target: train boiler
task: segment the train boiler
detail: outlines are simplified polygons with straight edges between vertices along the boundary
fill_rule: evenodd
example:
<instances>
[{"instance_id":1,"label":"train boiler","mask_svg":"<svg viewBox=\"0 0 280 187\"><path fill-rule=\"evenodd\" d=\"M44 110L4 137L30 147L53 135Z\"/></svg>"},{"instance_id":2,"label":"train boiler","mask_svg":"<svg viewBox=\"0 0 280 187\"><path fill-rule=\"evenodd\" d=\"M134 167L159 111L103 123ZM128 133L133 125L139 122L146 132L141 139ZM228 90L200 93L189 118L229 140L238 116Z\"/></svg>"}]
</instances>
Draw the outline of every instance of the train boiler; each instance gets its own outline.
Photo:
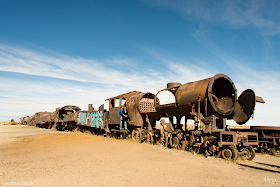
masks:
<instances>
[{"instance_id":1,"label":"train boiler","mask_svg":"<svg viewBox=\"0 0 280 187\"><path fill-rule=\"evenodd\" d=\"M166 128L167 136L165 134L165 140L171 147L185 149L186 147L202 151L206 154L212 155L215 154L218 156L222 155L225 158L237 159L238 155L246 156L249 159L253 159L255 154L252 145L258 145L258 134L253 132L245 132L239 133L230 131L226 131L226 120L233 119L237 124L241 125L247 122L253 113L256 101L256 97L253 91L249 89L244 91L237 99L237 90L234 84L230 78L223 74L218 74L210 78L194 82L187 83L183 85L179 83L168 83L167 88L160 90L156 95L155 99L159 93L163 91L170 91L174 96L175 103L173 103L162 105L156 101L154 102L157 113L167 117L170 119L170 125ZM194 120L194 129L188 129L186 124L189 119ZM182 117L185 117L185 124L180 123ZM176 118L176 124L172 123L174 118ZM261 98L257 96L259 102Z\"/></svg>"}]
</instances>

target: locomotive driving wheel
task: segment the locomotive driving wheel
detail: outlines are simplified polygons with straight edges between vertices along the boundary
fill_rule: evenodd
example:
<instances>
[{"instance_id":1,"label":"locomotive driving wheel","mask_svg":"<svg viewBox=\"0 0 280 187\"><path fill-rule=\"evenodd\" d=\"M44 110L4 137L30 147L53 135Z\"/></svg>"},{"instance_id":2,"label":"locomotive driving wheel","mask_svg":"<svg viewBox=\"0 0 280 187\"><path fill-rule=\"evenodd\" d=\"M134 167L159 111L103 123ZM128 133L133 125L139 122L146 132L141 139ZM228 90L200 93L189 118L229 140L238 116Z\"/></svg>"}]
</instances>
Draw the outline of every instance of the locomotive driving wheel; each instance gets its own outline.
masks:
<instances>
[{"instance_id":1,"label":"locomotive driving wheel","mask_svg":"<svg viewBox=\"0 0 280 187\"><path fill-rule=\"evenodd\" d=\"M249 160L253 160L255 156L255 151L253 147L252 146L248 146L248 147L243 148L239 151L242 152L248 152L246 154L242 155L245 159Z\"/></svg>"},{"instance_id":2,"label":"locomotive driving wheel","mask_svg":"<svg viewBox=\"0 0 280 187\"><path fill-rule=\"evenodd\" d=\"M205 157L206 156L213 156L216 150L217 145L216 147L217 140L216 142L216 138L217 139L215 136L211 136L209 137L205 140L203 144L204 150Z\"/></svg>"},{"instance_id":3,"label":"locomotive driving wheel","mask_svg":"<svg viewBox=\"0 0 280 187\"><path fill-rule=\"evenodd\" d=\"M238 154L237 149L233 146L227 146L223 148L221 152L222 157L225 159L230 159L234 161L237 160L238 156Z\"/></svg>"},{"instance_id":4,"label":"locomotive driving wheel","mask_svg":"<svg viewBox=\"0 0 280 187\"><path fill-rule=\"evenodd\" d=\"M162 140L162 136L160 132L158 130L155 134L154 132L154 141L156 145L160 145Z\"/></svg>"},{"instance_id":5,"label":"locomotive driving wheel","mask_svg":"<svg viewBox=\"0 0 280 187\"><path fill-rule=\"evenodd\" d=\"M183 134L181 133L177 133L179 134L173 135L173 137L170 137L170 142L169 142L171 147L177 149L182 149L183 145L182 147Z\"/></svg>"},{"instance_id":6,"label":"locomotive driving wheel","mask_svg":"<svg viewBox=\"0 0 280 187\"><path fill-rule=\"evenodd\" d=\"M172 137L174 138L170 138L171 143L170 141L171 148L172 147L176 149L180 149L181 145L180 147L180 141L178 137L176 136Z\"/></svg>"},{"instance_id":7,"label":"locomotive driving wheel","mask_svg":"<svg viewBox=\"0 0 280 187\"><path fill-rule=\"evenodd\" d=\"M135 141L141 141L142 137L141 139L142 135L141 137L141 131L138 127L137 129L133 129L131 134L131 138Z\"/></svg>"},{"instance_id":8,"label":"locomotive driving wheel","mask_svg":"<svg viewBox=\"0 0 280 187\"><path fill-rule=\"evenodd\" d=\"M147 138L145 140L146 143L150 143L153 144L154 140L153 135L150 131L148 134L147 132Z\"/></svg>"},{"instance_id":9,"label":"locomotive driving wheel","mask_svg":"<svg viewBox=\"0 0 280 187\"><path fill-rule=\"evenodd\" d=\"M164 139L165 139L164 143L164 147L166 147L167 149L169 142L169 136L168 132L165 132L164 135Z\"/></svg>"},{"instance_id":10,"label":"locomotive driving wheel","mask_svg":"<svg viewBox=\"0 0 280 187\"><path fill-rule=\"evenodd\" d=\"M159 144L165 147L169 146L168 145L168 132L164 132L160 134L160 139Z\"/></svg>"},{"instance_id":11,"label":"locomotive driving wheel","mask_svg":"<svg viewBox=\"0 0 280 187\"><path fill-rule=\"evenodd\" d=\"M278 149L276 148L278 147L275 147L271 148L271 154L275 156L280 157L280 145Z\"/></svg>"}]
</instances>

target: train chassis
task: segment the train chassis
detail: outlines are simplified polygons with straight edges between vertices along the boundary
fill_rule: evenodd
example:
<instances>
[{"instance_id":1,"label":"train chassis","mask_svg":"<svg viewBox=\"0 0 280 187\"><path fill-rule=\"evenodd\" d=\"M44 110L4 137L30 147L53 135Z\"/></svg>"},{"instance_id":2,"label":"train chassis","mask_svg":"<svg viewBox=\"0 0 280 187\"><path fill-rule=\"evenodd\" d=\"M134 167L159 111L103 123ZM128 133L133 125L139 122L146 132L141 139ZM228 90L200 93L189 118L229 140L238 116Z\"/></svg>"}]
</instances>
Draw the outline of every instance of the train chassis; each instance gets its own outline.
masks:
<instances>
[{"instance_id":1,"label":"train chassis","mask_svg":"<svg viewBox=\"0 0 280 187\"><path fill-rule=\"evenodd\" d=\"M255 155L255 151L253 147L258 145L258 137L257 133L251 132L224 131L222 131L210 134L198 130L196 131L184 131L180 129L176 129L173 131L166 131L163 129L158 129L150 130L138 128L134 128L131 130L117 130L113 129L111 133L107 133L110 137L121 138L130 138L135 141L140 142L144 142L163 146L168 148L172 148L180 150L184 150L201 154L208 156L222 157L222 158L231 160L235 161L239 157L249 160L254 159Z\"/></svg>"}]
</instances>

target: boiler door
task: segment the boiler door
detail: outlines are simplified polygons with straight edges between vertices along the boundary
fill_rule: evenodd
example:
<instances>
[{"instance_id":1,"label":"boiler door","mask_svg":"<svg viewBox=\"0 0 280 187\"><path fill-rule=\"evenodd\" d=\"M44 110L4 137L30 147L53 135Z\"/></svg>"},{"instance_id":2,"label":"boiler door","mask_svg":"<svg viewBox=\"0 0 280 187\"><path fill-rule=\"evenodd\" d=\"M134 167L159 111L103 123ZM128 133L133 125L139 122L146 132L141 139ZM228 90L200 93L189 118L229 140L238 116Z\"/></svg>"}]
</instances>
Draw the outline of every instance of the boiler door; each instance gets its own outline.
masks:
<instances>
[{"instance_id":1,"label":"boiler door","mask_svg":"<svg viewBox=\"0 0 280 187\"><path fill-rule=\"evenodd\" d=\"M252 115L253 114L256 101L255 93L250 89L247 89L240 95L237 101L234 106L233 111L233 119L237 124L242 125L247 122Z\"/></svg>"}]
</instances>

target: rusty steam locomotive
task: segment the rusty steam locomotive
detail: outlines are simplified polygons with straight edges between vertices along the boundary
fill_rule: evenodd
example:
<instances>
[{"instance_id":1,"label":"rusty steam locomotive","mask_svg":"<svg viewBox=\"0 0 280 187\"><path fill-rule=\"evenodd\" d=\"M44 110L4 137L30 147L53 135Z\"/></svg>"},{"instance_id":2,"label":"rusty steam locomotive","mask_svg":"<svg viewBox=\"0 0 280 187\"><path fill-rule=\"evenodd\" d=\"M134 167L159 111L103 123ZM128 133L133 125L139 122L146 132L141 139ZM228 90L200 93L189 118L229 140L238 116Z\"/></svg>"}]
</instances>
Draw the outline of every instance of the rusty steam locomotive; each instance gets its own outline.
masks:
<instances>
[{"instance_id":1,"label":"rusty steam locomotive","mask_svg":"<svg viewBox=\"0 0 280 187\"><path fill-rule=\"evenodd\" d=\"M238 156L242 156L250 160L254 158L255 154L254 147L259 147L259 133L249 130L244 132L227 130L226 120L232 119L239 125L246 123L253 114L256 102L264 103L261 97L257 97L251 89L245 90L237 99L237 90L234 84L230 78L223 74L218 74L210 78L181 85L180 83L168 83L167 88L160 90L157 94L149 93L145 93L134 91L106 99L109 103L109 110L104 110L104 105L100 106L98 110L94 110L90 103L88 111L81 111L79 107L67 105L63 107L57 108L55 112L38 112L34 116L21 118L22 123L47 128L55 128L59 130L67 130L71 131L78 128L82 131L89 130L94 133L121 138L128 137L138 141L165 145L163 146L185 150L190 150L220 157L236 160ZM125 103L127 109L129 118L128 123L128 130L119 130L120 118L120 106ZM158 94L163 91L167 91L173 93L175 103L161 104L158 98ZM274 143L279 151L279 138ZM165 117L170 119L168 123L161 119ZM190 126L187 121L191 119L194 123ZM160 121L160 126L155 122Z\"/></svg>"}]
</instances>

